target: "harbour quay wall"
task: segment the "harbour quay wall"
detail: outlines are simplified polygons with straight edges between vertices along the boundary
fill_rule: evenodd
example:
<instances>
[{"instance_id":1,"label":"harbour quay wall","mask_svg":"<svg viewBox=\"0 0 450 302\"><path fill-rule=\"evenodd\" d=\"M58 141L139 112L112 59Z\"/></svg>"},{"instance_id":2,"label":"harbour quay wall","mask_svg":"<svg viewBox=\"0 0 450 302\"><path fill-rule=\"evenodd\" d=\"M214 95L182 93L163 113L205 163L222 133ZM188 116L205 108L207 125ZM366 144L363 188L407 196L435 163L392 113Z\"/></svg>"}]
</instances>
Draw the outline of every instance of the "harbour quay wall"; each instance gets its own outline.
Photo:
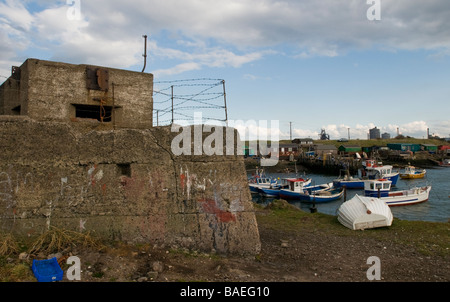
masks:
<instances>
[{"instance_id":1,"label":"harbour quay wall","mask_svg":"<svg viewBox=\"0 0 450 302\"><path fill-rule=\"evenodd\" d=\"M261 247L257 224L248 186L243 157L238 155L174 155L171 149L171 143L176 134L168 127L159 127L144 129L113 129L82 131L68 123L37 121L24 116L0 116L0 231L13 233L18 236L38 236L50 228L55 227L94 234L106 240L119 240L131 243L151 243L159 246L231 254L257 254Z\"/></svg>"},{"instance_id":2,"label":"harbour quay wall","mask_svg":"<svg viewBox=\"0 0 450 302\"><path fill-rule=\"evenodd\" d=\"M317 173L320 173L332 175L339 175L342 170L348 169L351 175L355 175L361 167L361 163L355 160L343 159L337 157L334 160L330 159L314 159L306 157L299 157L297 161L300 165L309 170L311 170Z\"/></svg>"}]
</instances>

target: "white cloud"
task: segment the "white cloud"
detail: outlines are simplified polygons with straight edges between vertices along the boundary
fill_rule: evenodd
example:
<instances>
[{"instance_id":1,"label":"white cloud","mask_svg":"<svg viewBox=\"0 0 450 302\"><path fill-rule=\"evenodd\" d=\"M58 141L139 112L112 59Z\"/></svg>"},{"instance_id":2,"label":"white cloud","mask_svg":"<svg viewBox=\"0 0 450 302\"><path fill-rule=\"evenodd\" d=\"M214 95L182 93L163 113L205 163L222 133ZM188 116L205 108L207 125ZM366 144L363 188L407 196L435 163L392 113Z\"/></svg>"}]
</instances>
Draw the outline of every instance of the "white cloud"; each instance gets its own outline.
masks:
<instances>
[{"instance_id":1,"label":"white cloud","mask_svg":"<svg viewBox=\"0 0 450 302\"><path fill-rule=\"evenodd\" d=\"M72 62L93 63L125 68L142 63L142 34L148 34L151 60L171 59L176 61L160 71L170 74L206 67L238 67L262 59L273 46L290 44L293 57L306 58L317 56L334 57L353 49L378 47L382 49L429 49L435 51L435 56L445 56L449 54L450 44L450 3L446 0L425 1L397 0L383 0L381 6L381 21L367 21L366 13L370 6L365 1L323 0L319 1L231 0L227 1L199 0L186 1L180 0L150 1L137 0L124 2L116 0L81 1L81 20L68 20L66 2L37 1L36 7L47 7L42 10L30 8L29 2L7 0L0 4L0 34L3 42L0 48L0 55L4 60L20 61L15 53L28 47L38 48L47 53L49 58ZM151 39L161 39L174 42L172 46L162 46Z\"/></svg>"},{"instance_id":2,"label":"white cloud","mask_svg":"<svg viewBox=\"0 0 450 302\"><path fill-rule=\"evenodd\" d=\"M21 2L13 0L6 0L5 3L0 3L0 16L3 16L0 19L1 23L8 24L10 28L15 29L13 30L24 32L30 30L33 19L32 15L28 11Z\"/></svg>"},{"instance_id":3,"label":"white cloud","mask_svg":"<svg viewBox=\"0 0 450 302\"><path fill-rule=\"evenodd\" d=\"M369 123L365 125L360 124L352 125L338 124L330 124L322 127L332 140L343 138L348 138L349 134L351 139L367 139L368 137L369 130L375 127L380 128L380 134L388 133L392 139L397 135L397 131L404 136L409 136L417 138L421 138L426 137L428 128L431 135L436 135L442 137L450 137L450 121L441 121L433 123L432 124L424 121L413 121L402 125L389 124L385 126L377 126L373 123ZM310 137L318 140L320 131L314 131L307 129L301 129L295 128L293 131L293 138L303 138ZM281 139L289 139L289 134L284 133Z\"/></svg>"},{"instance_id":4,"label":"white cloud","mask_svg":"<svg viewBox=\"0 0 450 302\"><path fill-rule=\"evenodd\" d=\"M156 78L161 77L159 76L173 75L180 74L187 71L197 70L201 68L201 66L197 63L193 62L189 62L187 63L183 63L167 69L161 69L153 71L152 72Z\"/></svg>"}]
</instances>

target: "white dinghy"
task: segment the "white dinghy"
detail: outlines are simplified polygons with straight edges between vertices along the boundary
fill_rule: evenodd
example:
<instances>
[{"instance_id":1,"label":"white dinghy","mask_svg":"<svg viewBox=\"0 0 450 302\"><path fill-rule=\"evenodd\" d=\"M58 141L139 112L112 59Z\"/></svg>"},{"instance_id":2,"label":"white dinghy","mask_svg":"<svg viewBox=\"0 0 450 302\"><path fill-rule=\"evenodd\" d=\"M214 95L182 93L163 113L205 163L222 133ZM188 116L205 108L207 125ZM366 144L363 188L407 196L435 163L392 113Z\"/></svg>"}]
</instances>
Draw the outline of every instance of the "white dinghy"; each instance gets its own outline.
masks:
<instances>
[{"instance_id":1,"label":"white dinghy","mask_svg":"<svg viewBox=\"0 0 450 302\"><path fill-rule=\"evenodd\" d=\"M385 201L374 197L360 196L357 193L353 198L343 203L338 210L338 221L345 226L353 230L361 230L373 228L391 226L393 220L393 216L390 208Z\"/></svg>"}]
</instances>

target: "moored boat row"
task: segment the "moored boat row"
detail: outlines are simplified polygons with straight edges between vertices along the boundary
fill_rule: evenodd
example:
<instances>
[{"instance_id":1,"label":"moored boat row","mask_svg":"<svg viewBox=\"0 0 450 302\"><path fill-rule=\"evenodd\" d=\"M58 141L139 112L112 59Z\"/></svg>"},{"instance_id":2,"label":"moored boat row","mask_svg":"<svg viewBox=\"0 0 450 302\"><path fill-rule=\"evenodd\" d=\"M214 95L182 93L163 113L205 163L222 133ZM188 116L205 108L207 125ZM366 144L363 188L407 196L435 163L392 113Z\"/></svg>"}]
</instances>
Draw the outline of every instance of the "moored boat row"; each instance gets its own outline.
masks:
<instances>
[{"instance_id":1,"label":"moored boat row","mask_svg":"<svg viewBox=\"0 0 450 302\"><path fill-rule=\"evenodd\" d=\"M400 189L394 185L399 178L405 180L402 186L411 179L420 179L426 176L427 170L408 165L401 171L394 172L391 166L379 163L369 162L364 173L359 173L358 177L351 177L348 173L330 182L317 185L311 185L311 178L301 177L277 179L276 185L272 184L271 188L261 187L257 189L258 194L265 196L295 201L314 203L321 203L341 200L345 193L345 189L362 189L362 196L359 192L351 198L342 202L336 212L339 222L350 229L357 230L380 227L387 227L392 224L393 218L390 208L394 206L401 206L412 205L428 201L431 190L431 185L422 185L406 189ZM312 213L314 208L310 208Z\"/></svg>"},{"instance_id":2,"label":"moored boat row","mask_svg":"<svg viewBox=\"0 0 450 302\"><path fill-rule=\"evenodd\" d=\"M367 159L362 164L363 167L360 171L358 176L354 177L349 174L348 169L342 177L341 174L338 178L333 181L334 185L338 187L343 186L349 189L364 189L364 181L370 179L378 179L382 178L390 180L392 182L392 186L395 186L399 178L400 173L397 171L393 171L393 166L389 165L385 165L372 159Z\"/></svg>"},{"instance_id":3,"label":"moored boat row","mask_svg":"<svg viewBox=\"0 0 450 302\"><path fill-rule=\"evenodd\" d=\"M265 196L286 199L287 200L296 200L308 202L315 202L319 203L332 201L341 199L343 197L345 188L341 186L339 187L335 186L333 182L319 185L311 185L311 178L283 178L279 184L275 179L265 178L257 178L257 180L265 180L260 183L249 182L249 186L251 191ZM388 206L407 205L420 203L428 200L431 186L415 187L405 190L392 190L392 181L384 178L378 179L369 179L363 180L364 194L367 197L374 197L383 200Z\"/></svg>"}]
</instances>

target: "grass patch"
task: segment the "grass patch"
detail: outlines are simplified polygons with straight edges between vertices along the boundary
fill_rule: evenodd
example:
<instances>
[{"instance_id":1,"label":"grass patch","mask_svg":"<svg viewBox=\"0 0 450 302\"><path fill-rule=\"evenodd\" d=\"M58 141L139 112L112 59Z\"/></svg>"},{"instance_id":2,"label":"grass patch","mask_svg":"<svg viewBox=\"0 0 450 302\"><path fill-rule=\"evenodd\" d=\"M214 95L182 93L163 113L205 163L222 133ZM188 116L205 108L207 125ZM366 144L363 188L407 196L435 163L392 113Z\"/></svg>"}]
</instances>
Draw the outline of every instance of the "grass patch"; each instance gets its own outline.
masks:
<instances>
[{"instance_id":1,"label":"grass patch","mask_svg":"<svg viewBox=\"0 0 450 302\"><path fill-rule=\"evenodd\" d=\"M0 282L13 282L32 281L36 281L30 265L27 263L18 263L11 264L13 263L4 264L0 265ZM5 261L0 261L1 263Z\"/></svg>"},{"instance_id":2,"label":"grass patch","mask_svg":"<svg viewBox=\"0 0 450 302\"><path fill-rule=\"evenodd\" d=\"M263 210L259 209L256 212L257 221L260 226L282 232L319 232L330 235L341 236L350 236L372 238L381 241L393 242L397 244L408 246L413 246L421 253L425 255L439 255L445 257L450 257L450 223L402 220L394 218L392 226L358 231L351 230L345 227L338 221L336 216L320 213L311 213L301 210L285 201L281 200L275 200Z\"/></svg>"},{"instance_id":3,"label":"grass patch","mask_svg":"<svg viewBox=\"0 0 450 302\"><path fill-rule=\"evenodd\" d=\"M395 242L403 244L414 245L418 251L425 255L439 254L443 256L450 256L450 223L431 222L423 221L411 221L396 219L395 218L393 224L390 230L396 235L391 237Z\"/></svg>"}]
</instances>

